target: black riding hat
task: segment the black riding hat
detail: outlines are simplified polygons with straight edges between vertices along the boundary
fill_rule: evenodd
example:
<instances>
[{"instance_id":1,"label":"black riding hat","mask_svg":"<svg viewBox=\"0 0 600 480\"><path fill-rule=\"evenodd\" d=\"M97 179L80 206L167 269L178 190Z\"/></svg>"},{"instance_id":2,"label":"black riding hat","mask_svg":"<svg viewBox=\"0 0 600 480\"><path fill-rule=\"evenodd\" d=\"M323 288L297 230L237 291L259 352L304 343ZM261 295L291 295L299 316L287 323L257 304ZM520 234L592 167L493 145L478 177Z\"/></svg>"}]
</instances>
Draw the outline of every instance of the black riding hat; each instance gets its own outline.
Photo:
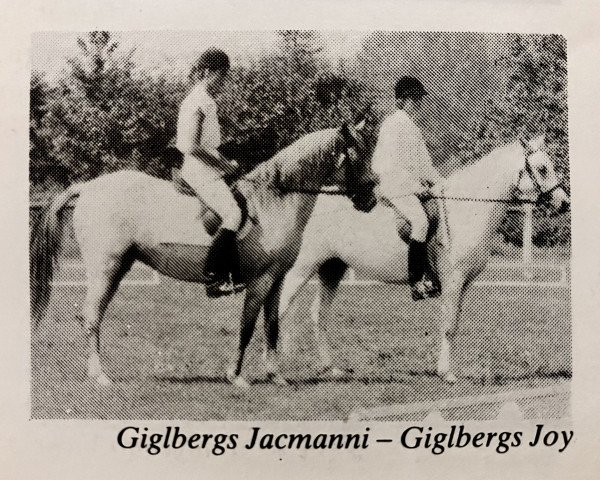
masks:
<instances>
[{"instance_id":1,"label":"black riding hat","mask_svg":"<svg viewBox=\"0 0 600 480\"><path fill-rule=\"evenodd\" d=\"M213 71L226 71L230 69L230 63L229 56L222 50L215 48L209 48L201 54L195 66L196 71L201 71L205 69Z\"/></svg>"},{"instance_id":2,"label":"black riding hat","mask_svg":"<svg viewBox=\"0 0 600 480\"><path fill-rule=\"evenodd\" d=\"M417 78L409 76L403 76L396 82L395 89L395 95L396 99L415 98L419 98L424 96L428 94L423 85Z\"/></svg>"}]
</instances>

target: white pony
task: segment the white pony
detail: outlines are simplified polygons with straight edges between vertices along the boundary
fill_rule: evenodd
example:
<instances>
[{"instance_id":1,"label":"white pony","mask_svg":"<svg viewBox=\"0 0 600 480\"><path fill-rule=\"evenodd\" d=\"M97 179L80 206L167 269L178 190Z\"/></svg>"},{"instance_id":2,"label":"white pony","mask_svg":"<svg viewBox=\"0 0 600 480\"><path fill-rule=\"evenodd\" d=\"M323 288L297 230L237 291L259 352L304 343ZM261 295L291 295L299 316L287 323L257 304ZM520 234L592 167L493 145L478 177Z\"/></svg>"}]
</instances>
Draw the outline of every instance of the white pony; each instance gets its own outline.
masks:
<instances>
[{"instance_id":1,"label":"white pony","mask_svg":"<svg viewBox=\"0 0 600 480\"><path fill-rule=\"evenodd\" d=\"M491 238L504 215L511 200L517 197L533 201L545 197L556 210L567 209L570 200L559 182L551 160L543 149L545 137L541 136L529 142L516 141L498 148L477 162L454 173L447 179L440 208L442 212L437 230L429 243L429 255L441 283L442 318L440 332L440 351L436 372L447 382L454 382L456 378L451 369L451 352L466 288L485 267L491 248ZM404 284L408 282L407 263L407 245L398 235L394 212L381 202L369 213L357 211L348 199L321 195L304 231L301 249L294 265L285 278L280 295L279 312L281 320L300 290L314 274L318 272L319 286L311 311L322 370L339 376L340 370L333 368L328 346L320 331L320 325L328 320L335 293L347 267L351 267L359 275L393 284ZM491 202L485 199L501 200Z\"/></svg>"}]
</instances>

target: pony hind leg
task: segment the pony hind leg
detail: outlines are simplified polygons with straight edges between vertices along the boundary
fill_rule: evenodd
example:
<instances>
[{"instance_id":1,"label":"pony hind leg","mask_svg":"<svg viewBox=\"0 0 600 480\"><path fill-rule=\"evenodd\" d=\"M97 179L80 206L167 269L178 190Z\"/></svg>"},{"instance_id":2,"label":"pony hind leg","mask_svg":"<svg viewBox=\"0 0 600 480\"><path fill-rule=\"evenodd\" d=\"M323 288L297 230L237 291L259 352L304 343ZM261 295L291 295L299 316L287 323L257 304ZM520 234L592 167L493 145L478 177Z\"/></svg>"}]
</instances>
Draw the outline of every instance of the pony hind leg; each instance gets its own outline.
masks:
<instances>
[{"instance_id":1,"label":"pony hind leg","mask_svg":"<svg viewBox=\"0 0 600 480\"><path fill-rule=\"evenodd\" d=\"M134 260L134 255L129 252L121 256L115 255L106 258L102 261L94 260L94 267L86 266L88 276L86 296L82 311L82 324L87 343L88 353L88 376L102 386L107 386L111 384L109 377L103 371L100 358L100 326L107 308L117 289L121 280L130 268Z\"/></svg>"},{"instance_id":2,"label":"pony hind leg","mask_svg":"<svg viewBox=\"0 0 600 480\"><path fill-rule=\"evenodd\" d=\"M318 277L319 279L318 289L311 307L311 317L315 339L319 356L319 375L330 375L334 377L339 377L344 376L347 372L339 368L333 366L332 358L326 336L326 332L325 325L330 325L330 320L332 308L336 293L340 283L347 269L347 265L339 259L332 259L321 266Z\"/></svg>"}]
</instances>

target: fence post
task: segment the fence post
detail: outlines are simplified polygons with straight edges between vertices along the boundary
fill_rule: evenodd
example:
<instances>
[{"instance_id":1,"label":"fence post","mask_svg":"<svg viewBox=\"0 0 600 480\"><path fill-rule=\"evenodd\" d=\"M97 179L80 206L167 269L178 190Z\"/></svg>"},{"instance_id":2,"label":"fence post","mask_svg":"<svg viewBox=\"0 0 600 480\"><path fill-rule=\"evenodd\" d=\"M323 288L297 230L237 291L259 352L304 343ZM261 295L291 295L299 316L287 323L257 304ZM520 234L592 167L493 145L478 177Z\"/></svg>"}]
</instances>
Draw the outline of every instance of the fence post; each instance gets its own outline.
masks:
<instances>
[{"instance_id":1,"label":"fence post","mask_svg":"<svg viewBox=\"0 0 600 480\"><path fill-rule=\"evenodd\" d=\"M355 272L351 267L348 271L348 278L347 282L350 284L354 284L356 280L356 276Z\"/></svg>"},{"instance_id":2,"label":"fence post","mask_svg":"<svg viewBox=\"0 0 600 480\"><path fill-rule=\"evenodd\" d=\"M523 211L524 215L523 220L523 237L522 241L523 247L523 275L526 280L531 280L533 276L532 266L533 262L532 244L533 228L533 203L525 203L523 206Z\"/></svg>"}]
</instances>

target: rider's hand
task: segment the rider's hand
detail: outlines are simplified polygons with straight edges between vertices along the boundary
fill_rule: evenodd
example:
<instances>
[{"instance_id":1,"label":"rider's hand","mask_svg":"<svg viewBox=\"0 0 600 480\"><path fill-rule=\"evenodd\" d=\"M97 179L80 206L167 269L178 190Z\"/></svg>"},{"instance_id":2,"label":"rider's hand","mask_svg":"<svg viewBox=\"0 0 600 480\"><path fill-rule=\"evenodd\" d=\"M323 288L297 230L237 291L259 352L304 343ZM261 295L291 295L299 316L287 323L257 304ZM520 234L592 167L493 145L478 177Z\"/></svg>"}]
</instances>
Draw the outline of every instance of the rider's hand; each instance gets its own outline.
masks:
<instances>
[{"instance_id":1,"label":"rider's hand","mask_svg":"<svg viewBox=\"0 0 600 480\"><path fill-rule=\"evenodd\" d=\"M428 187L426 187L424 183L419 181L414 181L412 187L412 191L415 195L420 196L421 196L425 195L428 191Z\"/></svg>"},{"instance_id":2,"label":"rider's hand","mask_svg":"<svg viewBox=\"0 0 600 480\"><path fill-rule=\"evenodd\" d=\"M237 161L225 159L224 157L220 157L223 163L223 170L225 175L228 176L233 176L237 173L239 169L239 165Z\"/></svg>"}]
</instances>

